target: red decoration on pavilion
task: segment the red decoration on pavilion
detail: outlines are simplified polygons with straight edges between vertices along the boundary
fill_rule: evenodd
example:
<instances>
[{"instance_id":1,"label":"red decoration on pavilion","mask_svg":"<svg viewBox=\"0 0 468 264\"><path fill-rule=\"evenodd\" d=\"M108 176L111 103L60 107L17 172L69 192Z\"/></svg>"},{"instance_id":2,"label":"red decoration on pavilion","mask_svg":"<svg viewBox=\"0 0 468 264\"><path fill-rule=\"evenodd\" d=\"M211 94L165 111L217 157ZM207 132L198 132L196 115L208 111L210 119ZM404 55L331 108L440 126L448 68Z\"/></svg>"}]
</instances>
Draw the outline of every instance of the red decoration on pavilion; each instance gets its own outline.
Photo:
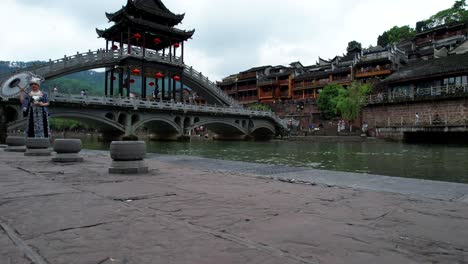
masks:
<instances>
[{"instance_id":1,"label":"red decoration on pavilion","mask_svg":"<svg viewBox=\"0 0 468 264\"><path fill-rule=\"evenodd\" d=\"M160 72L159 72L155 74L155 76L157 79L161 79L165 76Z\"/></svg>"},{"instance_id":2,"label":"red decoration on pavilion","mask_svg":"<svg viewBox=\"0 0 468 264\"><path fill-rule=\"evenodd\" d=\"M156 38L153 40L155 44L159 44L163 41L159 38Z\"/></svg>"},{"instance_id":3,"label":"red decoration on pavilion","mask_svg":"<svg viewBox=\"0 0 468 264\"><path fill-rule=\"evenodd\" d=\"M150 82L149 85L150 86L154 86L156 84L154 82Z\"/></svg>"},{"instance_id":4,"label":"red decoration on pavilion","mask_svg":"<svg viewBox=\"0 0 468 264\"><path fill-rule=\"evenodd\" d=\"M142 36L140 35L142 34L136 33L133 35L136 40L139 41L137 40L141 39Z\"/></svg>"},{"instance_id":5,"label":"red decoration on pavilion","mask_svg":"<svg viewBox=\"0 0 468 264\"><path fill-rule=\"evenodd\" d=\"M177 76L175 76L172 78L176 81L180 81L181 77L176 75Z\"/></svg>"},{"instance_id":6,"label":"red decoration on pavilion","mask_svg":"<svg viewBox=\"0 0 468 264\"><path fill-rule=\"evenodd\" d=\"M129 83L130 82L132 84L136 83L135 82L135 80L134 79L130 79Z\"/></svg>"},{"instance_id":7,"label":"red decoration on pavilion","mask_svg":"<svg viewBox=\"0 0 468 264\"><path fill-rule=\"evenodd\" d=\"M132 70L133 74L138 75L140 74L140 70L138 69L134 69Z\"/></svg>"},{"instance_id":8,"label":"red decoration on pavilion","mask_svg":"<svg viewBox=\"0 0 468 264\"><path fill-rule=\"evenodd\" d=\"M173 45L175 48L179 48L180 47L180 43L176 43Z\"/></svg>"},{"instance_id":9,"label":"red decoration on pavilion","mask_svg":"<svg viewBox=\"0 0 468 264\"><path fill-rule=\"evenodd\" d=\"M112 50L117 50L120 48L116 45L113 45L112 48Z\"/></svg>"},{"instance_id":10,"label":"red decoration on pavilion","mask_svg":"<svg viewBox=\"0 0 468 264\"><path fill-rule=\"evenodd\" d=\"M117 78L114 76L112 76L111 80L112 79L114 82Z\"/></svg>"}]
</instances>

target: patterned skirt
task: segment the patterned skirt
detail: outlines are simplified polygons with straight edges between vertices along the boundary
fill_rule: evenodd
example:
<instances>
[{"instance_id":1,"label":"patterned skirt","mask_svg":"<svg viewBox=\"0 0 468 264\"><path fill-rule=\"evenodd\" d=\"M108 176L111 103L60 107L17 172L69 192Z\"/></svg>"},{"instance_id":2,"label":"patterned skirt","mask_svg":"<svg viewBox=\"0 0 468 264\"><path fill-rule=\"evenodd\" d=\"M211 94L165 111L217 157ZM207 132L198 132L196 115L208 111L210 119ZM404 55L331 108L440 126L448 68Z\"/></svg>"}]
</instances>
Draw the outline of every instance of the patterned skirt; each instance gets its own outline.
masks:
<instances>
[{"instance_id":1,"label":"patterned skirt","mask_svg":"<svg viewBox=\"0 0 468 264\"><path fill-rule=\"evenodd\" d=\"M50 133L49 126L48 115L44 109L44 107L33 105L29 106L28 120L25 131L26 133L26 137L45 138L50 138Z\"/></svg>"}]
</instances>

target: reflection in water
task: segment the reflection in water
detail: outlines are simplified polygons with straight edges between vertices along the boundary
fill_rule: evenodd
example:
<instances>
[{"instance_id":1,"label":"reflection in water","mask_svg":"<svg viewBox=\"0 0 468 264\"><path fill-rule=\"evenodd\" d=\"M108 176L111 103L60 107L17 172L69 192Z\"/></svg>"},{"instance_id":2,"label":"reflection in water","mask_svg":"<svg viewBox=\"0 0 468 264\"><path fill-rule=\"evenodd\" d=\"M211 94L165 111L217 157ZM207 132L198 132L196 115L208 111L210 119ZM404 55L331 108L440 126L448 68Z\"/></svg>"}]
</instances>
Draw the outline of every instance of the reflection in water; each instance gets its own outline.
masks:
<instances>
[{"instance_id":1,"label":"reflection in water","mask_svg":"<svg viewBox=\"0 0 468 264\"><path fill-rule=\"evenodd\" d=\"M234 142L212 141L196 141L187 142L148 142L148 152L153 153L196 156L210 158L283 165L307 167L319 169L344 171L436 180L468 183L468 146L420 145L378 141L362 143L348 142L344 143L298 142L278 141L266 142ZM85 148L107 150L109 144L100 143L90 137L83 141Z\"/></svg>"}]
</instances>

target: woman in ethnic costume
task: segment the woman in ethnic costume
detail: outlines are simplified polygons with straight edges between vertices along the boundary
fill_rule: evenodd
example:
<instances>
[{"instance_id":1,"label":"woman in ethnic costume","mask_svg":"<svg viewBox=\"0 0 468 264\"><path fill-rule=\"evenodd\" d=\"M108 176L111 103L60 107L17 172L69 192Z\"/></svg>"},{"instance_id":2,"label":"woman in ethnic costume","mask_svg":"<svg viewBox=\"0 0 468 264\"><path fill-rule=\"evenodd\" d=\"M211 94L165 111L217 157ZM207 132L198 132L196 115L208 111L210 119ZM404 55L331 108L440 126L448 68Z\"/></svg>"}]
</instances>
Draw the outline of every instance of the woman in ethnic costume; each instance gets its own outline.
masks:
<instances>
[{"instance_id":1,"label":"woman in ethnic costume","mask_svg":"<svg viewBox=\"0 0 468 264\"><path fill-rule=\"evenodd\" d=\"M40 81L42 80L33 77L30 83L31 91L25 96L24 88L20 89L20 101L22 105L23 111L24 116L27 118L27 122L25 130L25 136L32 138L49 138L50 134L48 117L49 113L48 111L49 101L47 93L40 91Z\"/></svg>"}]
</instances>

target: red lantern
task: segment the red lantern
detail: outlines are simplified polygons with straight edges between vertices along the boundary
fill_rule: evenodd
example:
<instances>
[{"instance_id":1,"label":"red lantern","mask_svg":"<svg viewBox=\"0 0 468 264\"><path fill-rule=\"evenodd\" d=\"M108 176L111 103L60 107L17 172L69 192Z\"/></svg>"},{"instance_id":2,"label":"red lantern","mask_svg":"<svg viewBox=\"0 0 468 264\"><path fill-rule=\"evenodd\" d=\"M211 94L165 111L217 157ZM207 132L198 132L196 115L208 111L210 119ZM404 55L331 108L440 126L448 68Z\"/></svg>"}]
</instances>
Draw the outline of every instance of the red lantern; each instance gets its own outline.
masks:
<instances>
[{"instance_id":1,"label":"red lantern","mask_svg":"<svg viewBox=\"0 0 468 264\"><path fill-rule=\"evenodd\" d=\"M112 80L115 81L117 78L114 76L112 76Z\"/></svg>"},{"instance_id":2,"label":"red lantern","mask_svg":"<svg viewBox=\"0 0 468 264\"><path fill-rule=\"evenodd\" d=\"M177 76L177 75L172 78L176 81L180 81L181 78L179 77L181 76Z\"/></svg>"},{"instance_id":3,"label":"red lantern","mask_svg":"<svg viewBox=\"0 0 468 264\"><path fill-rule=\"evenodd\" d=\"M155 76L157 79L161 79L165 76L160 72L159 72L155 74Z\"/></svg>"},{"instance_id":4,"label":"red lantern","mask_svg":"<svg viewBox=\"0 0 468 264\"><path fill-rule=\"evenodd\" d=\"M179 48L180 46L180 44L179 43L175 43L174 46L175 48Z\"/></svg>"},{"instance_id":5,"label":"red lantern","mask_svg":"<svg viewBox=\"0 0 468 264\"><path fill-rule=\"evenodd\" d=\"M112 48L112 50L117 50L120 48L116 45L113 45Z\"/></svg>"},{"instance_id":6,"label":"red lantern","mask_svg":"<svg viewBox=\"0 0 468 264\"><path fill-rule=\"evenodd\" d=\"M149 85L150 86L154 86L156 84L154 82L150 82Z\"/></svg>"},{"instance_id":7,"label":"red lantern","mask_svg":"<svg viewBox=\"0 0 468 264\"><path fill-rule=\"evenodd\" d=\"M156 38L153 40L155 44L160 44L162 42L160 38Z\"/></svg>"},{"instance_id":8,"label":"red lantern","mask_svg":"<svg viewBox=\"0 0 468 264\"><path fill-rule=\"evenodd\" d=\"M135 83L135 80L134 79L130 79L130 83L133 84Z\"/></svg>"},{"instance_id":9,"label":"red lantern","mask_svg":"<svg viewBox=\"0 0 468 264\"><path fill-rule=\"evenodd\" d=\"M136 33L133 35L134 37L138 42L139 38L140 40L142 36L138 33Z\"/></svg>"},{"instance_id":10,"label":"red lantern","mask_svg":"<svg viewBox=\"0 0 468 264\"><path fill-rule=\"evenodd\" d=\"M138 69L133 69L132 73L133 71L133 74L138 75L140 74L140 70Z\"/></svg>"}]
</instances>

